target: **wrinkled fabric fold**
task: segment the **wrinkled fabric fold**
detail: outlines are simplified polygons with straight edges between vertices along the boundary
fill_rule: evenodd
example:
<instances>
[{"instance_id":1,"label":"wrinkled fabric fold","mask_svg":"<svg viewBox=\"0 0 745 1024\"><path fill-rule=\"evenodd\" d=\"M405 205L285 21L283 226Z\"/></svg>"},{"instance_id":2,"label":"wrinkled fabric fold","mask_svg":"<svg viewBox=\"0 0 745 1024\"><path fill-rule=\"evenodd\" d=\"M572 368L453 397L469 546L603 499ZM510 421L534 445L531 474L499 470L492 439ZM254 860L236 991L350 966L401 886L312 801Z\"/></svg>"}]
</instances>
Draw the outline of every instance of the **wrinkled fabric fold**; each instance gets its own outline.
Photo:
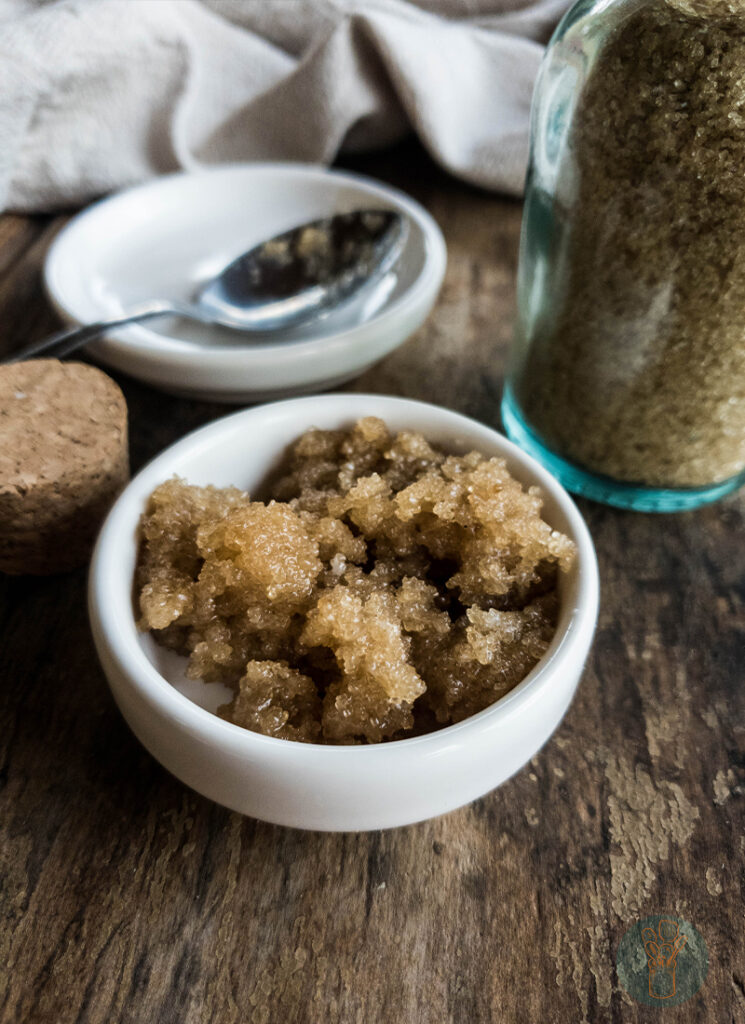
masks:
<instances>
[{"instance_id":1,"label":"wrinkled fabric fold","mask_svg":"<svg viewBox=\"0 0 745 1024\"><path fill-rule=\"evenodd\" d=\"M342 152L379 148L414 132L435 160L452 173L476 185L517 195L522 191L528 148L528 124L532 89L548 33L569 4L568 0L323 0L57 0L0 0L0 207L20 211L45 211L80 205L97 196L162 173L231 161L288 160L330 163Z\"/></svg>"}]
</instances>

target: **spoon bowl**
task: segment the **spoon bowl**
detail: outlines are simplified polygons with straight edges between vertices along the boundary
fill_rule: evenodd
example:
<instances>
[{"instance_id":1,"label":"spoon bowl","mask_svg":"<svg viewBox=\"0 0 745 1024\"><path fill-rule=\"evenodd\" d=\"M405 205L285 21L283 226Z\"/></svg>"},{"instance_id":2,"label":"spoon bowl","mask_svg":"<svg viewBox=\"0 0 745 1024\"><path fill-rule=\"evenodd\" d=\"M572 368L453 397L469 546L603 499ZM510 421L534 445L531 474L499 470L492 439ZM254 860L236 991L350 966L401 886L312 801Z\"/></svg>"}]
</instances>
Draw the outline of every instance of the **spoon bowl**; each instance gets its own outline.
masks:
<instances>
[{"instance_id":1,"label":"spoon bowl","mask_svg":"<svg viewBox=\"0 0 745 1024\"><path fill-rule=\"evenodd\" d=\"M201 288L196 297L196 305L218 322L249 331L276 331L315 319L351 298L362 288L374 284L395 264L405 244L408 228L405 219L396 211L370 209L337 214L296 227L256 246L230 263L219 275Z\"/></svg>"}]
</instances>

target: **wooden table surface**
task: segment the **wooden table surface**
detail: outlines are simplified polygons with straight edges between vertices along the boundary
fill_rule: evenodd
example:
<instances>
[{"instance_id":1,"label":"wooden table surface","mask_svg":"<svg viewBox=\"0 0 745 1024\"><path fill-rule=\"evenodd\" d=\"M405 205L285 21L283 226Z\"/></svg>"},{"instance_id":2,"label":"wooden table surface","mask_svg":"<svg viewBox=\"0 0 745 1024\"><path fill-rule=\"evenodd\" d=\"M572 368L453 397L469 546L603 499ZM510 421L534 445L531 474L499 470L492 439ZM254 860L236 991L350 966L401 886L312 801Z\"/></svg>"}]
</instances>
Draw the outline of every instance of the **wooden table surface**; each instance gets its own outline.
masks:
<instances>
[{"instance_id":1,"label":"wooden table surface","mask_svg":"<svg viewBox=\"0 0 745 1024\"><path fill-rule=\"evenodd\" d=\"M139 1024L263 1022L558 1022L653 1021L661 1011L634 1003L619 986L614 962L620 937L632 923L649 914L669 912L694 923L709 945L709 975L699 994L668 1014L677 1022L745 1022L745 752L743 495L694 513L661 517L623 513L580 500L597 547L602 579L602 609L595 648L574 702L558 732L532 762L498 790L464 809L414 827L369 834L306 834L233 815L182 787L139 746L114 706L92 647L85 607L85 571L50 579L0 577L0 1022L135 1022ZM403 347L351 387L433 401L498 427L500 391L513 318L520 204L470 189L439 172L415 149L406 147L390 155L355 161L355 166L405 187L435 215L447 238L450 265L438 305L423 329ZM60 221L7 216L0 221L0 342L6 352L40 337L57 326L39 285L43 254ZM133 469L191 429L231 410L224 406L174 399L121 377L130 410Z\"/></svg>"}]
</instances>

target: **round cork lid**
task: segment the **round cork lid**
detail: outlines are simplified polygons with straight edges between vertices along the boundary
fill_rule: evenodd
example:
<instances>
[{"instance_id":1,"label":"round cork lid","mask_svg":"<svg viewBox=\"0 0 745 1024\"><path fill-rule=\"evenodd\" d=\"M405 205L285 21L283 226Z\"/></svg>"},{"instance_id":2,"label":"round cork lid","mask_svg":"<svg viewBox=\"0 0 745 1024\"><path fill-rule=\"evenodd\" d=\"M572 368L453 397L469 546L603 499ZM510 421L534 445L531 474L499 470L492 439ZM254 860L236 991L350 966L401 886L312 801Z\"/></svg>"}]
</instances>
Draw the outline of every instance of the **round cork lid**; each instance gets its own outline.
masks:
<instances>
[{"instance_id":1,"label":"round cork lid","mask_svg":"<svg viewBox=\"0 0 745 1024\"><path fill-rule=\"evenodd\" d=\"M98 369L82 363L62 363L56 360L34 360L0 367L0 569L9 572L52 572L84 561L103 514L128 476L127 409L123 394L115 382Z\"/></svg>"}]
</instances>

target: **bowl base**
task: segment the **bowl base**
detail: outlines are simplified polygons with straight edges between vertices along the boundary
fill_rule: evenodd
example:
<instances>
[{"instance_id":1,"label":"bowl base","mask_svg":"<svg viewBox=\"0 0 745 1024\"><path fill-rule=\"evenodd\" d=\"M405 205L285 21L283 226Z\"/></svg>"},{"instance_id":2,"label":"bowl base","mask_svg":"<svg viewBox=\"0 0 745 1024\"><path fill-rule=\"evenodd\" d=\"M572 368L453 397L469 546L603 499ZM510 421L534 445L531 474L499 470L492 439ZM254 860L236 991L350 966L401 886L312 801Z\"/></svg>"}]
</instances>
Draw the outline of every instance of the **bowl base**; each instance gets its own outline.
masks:
<instances>
[{"instance_id":1,"label":"bowl base","mask_svg":"<svg viewBox=\"0 0 745 1024\"><path fill-rule=\"evenodd\" d=\"M658 488L624 483L584 469L561 457L545 445L527 424L510 388L506 384L501 407L502 419L507 436L529 454L535 458L571 492L611 506L635 511L665 513L691 510L713 502L745 485L745 471L722 482L699 488Z\"/></svg>"}]
</instances>

